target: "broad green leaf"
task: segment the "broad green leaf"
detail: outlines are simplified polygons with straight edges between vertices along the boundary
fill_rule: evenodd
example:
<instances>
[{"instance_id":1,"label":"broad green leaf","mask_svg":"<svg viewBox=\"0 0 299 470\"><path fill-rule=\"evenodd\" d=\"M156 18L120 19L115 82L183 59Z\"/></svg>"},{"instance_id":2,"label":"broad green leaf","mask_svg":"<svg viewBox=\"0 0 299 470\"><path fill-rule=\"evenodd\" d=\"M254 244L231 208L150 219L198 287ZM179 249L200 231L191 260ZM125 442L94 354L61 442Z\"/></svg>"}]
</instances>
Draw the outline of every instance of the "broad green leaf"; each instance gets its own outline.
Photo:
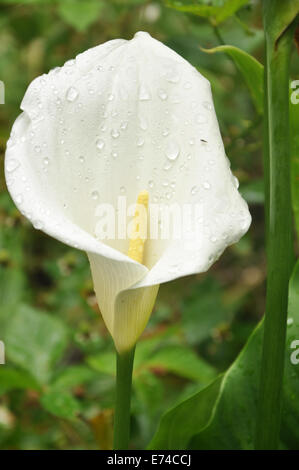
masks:
<instances>
[{"instance_id":1,"label":"broad green leaf","mask_svg":"<svg viewBox=\"0 0 299 470\"><path fill-rule=\"evenodd\" d=\"M229 318L225 310L222 300L222 293L220 285L214 280L210 278L206 278L194 289L190 296L185 299L182 306L182 321L183 329L189 344L198 344L211 336L213 329L224 323L228 322Z\"/></svg>"},{"instance_id":2,"label":"broad green leaf","mask_svg":"<svg viewBox=\"0 0 299 470\"><path fill-rule=\"evenodd\" d=\"M289 294L288 319L286 353L285 372L283 394L283 409L281 435L282 440L286 446L292 449L299 449L299 429L298 425L299 419L299 404L298 400L299 394L299 260L296 265L290 281Z\"/></svg>"},{"instance_id":3,"label":"broad green leaf","mask_svg":"<svg viewBox=\"0 0 299 470\"><path fill-rule=\"evenodd\" d=\"M6 354L9 361L21 367L31 373L37 379L39 383L48 383L55 364L61 357L68 343L68 330L59 319L25 305L19 305L11 317L11 319L6 328L4 338L6 349Z\"/></svg>"},{"instance_id":4,"label":"broad green leaf","mask_svg":"<svg viewBox=\"0 0 299 470\"><path fill-rule=\"evenodd\" d=\"M248 0L215 0L209 1L203 0L199 0L195 2L191 0L166 0L166 5L177 10L182 12L189 13L199 16L211 19L214 24L218 24L222 22L231 16L232 16L242 7L247 4L248 4Z\"/></svg>"},{"instance_id":5,"label":"broad green leaf","mask_svg":"<svg viewBox=\"0 0 299 470\"><path fill-rule=\"evenodd\" d=\"M198 381L205 384L210 382L216 375L216 371L210 365L195 354L192 349L179 345L177 346L169 346L162 348L151 356L144 364L143 367L150 368L155 368L163 370L191 380Z\"/></svg>"},{"instance_id":6,"label":"broad green leaf","mask_svg":"<svg viewBox=\"0 0 299 470\"><path fill-rule=\"evenodd\" d=\"M234 46L227 45L223 45L210 49L204 49L204 51L211 54L219 52L223 52L230 56L233 60L236 66L242 74L245 82L250 92L257 111L259 114L263 114L263 65L259 62L252 56L246 52Z\"/></svg>"},{"instance_id":7,"label":"broad green leaf","mask_svg":"<svg viewBox=\"0 0 299 470\"><path fill-rule=\"evenodd\" d=\"M187 448L188 442L200 429L205 427L211 418L216 399L219 393L223 377L219 376L212 384L177 406L164 415L162 419L158 430L148 448L151 449L165 449L163 450L173 449L177 450Z\"/></svg>"},{"instance_id":8,"label":"broad green leaf","mask_svg":"<svg viewBox=\"0 0 299 470\"><path fill-rule=\"evenodd\" d=\"M59 2L58 7L58 12L60 16L65 22L73 27L80 32L86 31L91 24L97 21L100 12L102 8L103 4L100 0L64 0L63 2Z\"/></svg>"},{"instance_id":9,"label":"broad green leaf","mask_svg":"<svg viewBox=\"0 0 299 470\"><path fill-rule=\"evenodd\" d=\"M263 320L251 335L246 345L236 360L224 375L218 378L209 386L169 411L163 417L157 432L150 444L150 448L159 449L183 449L187 448L204 449L253 449L253 444L256 416L260 370L260 361L262 345ZM297 399L299 392L299 343L294 347L294 341L299 341L299 260L290 281L289 298L289 311L287 335L284 387L284 408L281 432L282 446L291 449L299 449L299 404ZM211 398L211 386L214 391Z\"/></svg>"},{"instance_id":10,"label":"broad green leaf","mask_svg":"<svg viewBox=\"0 0 299 470\"><path fill-rule=\"evenodd\" d=\"M80 411L80 403L69 393L61 390L60 388L58 389L53 388L46 392L41 398L41 404L45 410L54 415L61 418L70 419L74 419Z\"/></svg>"},{"instance_id":11,"label":"broad green leaf","mask_svg":"<svg viewBox=\"0 0 299 470\"><path fill-rule=\"evenodd\" d=\"M263 3L264 13L264 17L268 17L271 18L271 21L265 21L265 32L271 39L273 43L277 42L283 33L293 21L299 13L299 0L264 0Z\"/></svg>"},{"instance_id":12,"label":"broad green leaf","mask_svg":"<svg viewBox=\"0 0 299 470\"><path fill-rule=\"evenodd\" d=\"M102 352L92 356L87 357L87 363L90 367L99 372L109 375L116 375L116 356L114 352L108 352Z\"/></svg>"},{"instance_id":13,"label":"broad green leaf","mask_svg":"<svg viewBox=\"0 0 299 470\"><path fill-rule=\"evenodd\" d=\"M0 395L1 395L11 390L22 389L31 389L38 390L39 386L33 377L25 371L15 369L5 366L0 366Z\"/></svg>"},{"instance_id":14,"label":"broad green leaf","mask_svg":"<svg viewBox=\"0 0 299 470\"><path fill-rule=\"evenodd\" d=\"M77 386L91 381L97 377L97 375L94 371L83 365L76 366L72 366L68 367L62 372L51 382L51 386L56 389L60 388L64 390L67 390Z\"/></svg>"}]
</instances>

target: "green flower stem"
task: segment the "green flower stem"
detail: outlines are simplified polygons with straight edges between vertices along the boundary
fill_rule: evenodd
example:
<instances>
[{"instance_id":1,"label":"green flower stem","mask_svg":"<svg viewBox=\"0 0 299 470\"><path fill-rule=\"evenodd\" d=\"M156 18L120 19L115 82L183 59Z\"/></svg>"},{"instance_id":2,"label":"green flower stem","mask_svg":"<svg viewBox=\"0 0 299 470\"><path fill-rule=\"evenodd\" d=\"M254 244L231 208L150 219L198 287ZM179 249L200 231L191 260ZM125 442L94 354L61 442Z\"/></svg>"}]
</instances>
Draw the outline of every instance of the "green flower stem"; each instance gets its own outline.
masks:
<instances>
[{"instance_id":1,"label":"green flower stem","mask_svg":"<svg viewBox=\"0 0 299 470\"><path fill-rule=\"evenodd\" d=\"M128 449L130 434L130 411L131 397L132 377L135 347L127 352L121 354L117 353L117 366L116 389L116 400L114 424L114 450L124 450Z\"/></svg>"},{"instance_id":2,"label":"green flower stem","mask_svg":"<svg viewBox=\"0 0 299 470\"><path fill-rule=\"evenodd\" d=\"M260 394L258 408L256 442L256 449L277 449L279 442L283 374L284 366L288 296L288 284L291 270L292 248L292 224L290 178L289 99L289 69L292 40L294 29L290 26L276 41L266 32L271 30L271 22L277 21L275 13L269 14L272 2L264 0L264 25L266 33L265 99L265 178L266 200L267 248L267 259L268 269L266 307L261 371Z\"/></svg>"}]
</instances>

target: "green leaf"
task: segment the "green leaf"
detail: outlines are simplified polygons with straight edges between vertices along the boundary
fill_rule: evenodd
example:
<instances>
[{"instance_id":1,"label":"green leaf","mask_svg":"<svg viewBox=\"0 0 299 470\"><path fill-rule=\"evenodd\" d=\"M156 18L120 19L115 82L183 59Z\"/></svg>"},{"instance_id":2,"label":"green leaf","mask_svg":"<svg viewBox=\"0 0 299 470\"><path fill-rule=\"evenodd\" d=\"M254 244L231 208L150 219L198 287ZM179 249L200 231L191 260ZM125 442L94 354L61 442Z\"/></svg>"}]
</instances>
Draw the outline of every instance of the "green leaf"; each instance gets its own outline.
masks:
<instances>
[{"instance_id":1,"label":"green leaf","mask_svg":"<svg viewBox=\"0 0 299 470\"><path fill-rule=\"evenodd\" d=\"M239 69L250 92L257 111L261 115L263 112L263 65L259 62L252 56L246 52L234 46L227 45L223 45L210 49L202 49L206 52L211 54L219 52L224 52L230 56L233 60L237 68Z\"/></svg>"},{"instance_id":2,"label":"green leaf","mask_svg":"<svg viewBox=\"0 0 299 470\"><path fill-rule=\"evenodd\" d=\"M87 357L87 364L92 368L97 371L108 375L112 375L115 376L116 374L116 357L114 352L102 352L92 356Z\"/></svg>"},{"instance_id":3,"label":"green leaf","mask_svg":"<svg viewBox=\"0 0 299 470\"><path fill-rule=\"evenodd\" d=\"M219 377L210 385L193 396L167 412L163 417L157 432L150 444L150 448L157 449L184 449L188 448L203 449L253 449L253 443L256 420L258 389L263 331L263 320L251 335L246 345L236 360L224 375ZM297 398L299 394L299 365L291 362L291 355L296 353L297 363L299 359L299 344L295 350L293 340L299 340L299 260L290 279L289 298L289 312L286 349L285 353L284 403L281 434L282 446L291 449L299 449L299 404Z\"/></svg>"},{"instance_id":4,"label":"green leaf","mask_svg":"<svg viewBox=\"0 0 299 470\"><path fill-rule=\"evenodd\" d=\"M64 0L63 2L59 2L58 8L58 12L60 16L65 22L73 27L80 32L86 31L91 24L97 21L100 12L102 8L103 4L100 0L84 0L84 2L81 0Z\"/></svg>"},{"instance_id":5,"label":"green leaf","mask_svg":"<svg viewBox=\"0 0 299 470\"><path fill-rule=\"evenodd\" d=\"M265 10L264 16L266 19L264 22L265 24L265 33L270 37L272 42L276 43L284 32L293 21L299 13L299 0L264 0L263 2L264 12ZM271 17L271 21L267 21L268 16Z\"/></svg>"},{"instance_id":6,"label":"green leaf","mask_svg":"<svg viewBox=\"0 0 299 470\"><path fill-rule=\"evenodd\" d=\"M7 357L10 361L28 371L37 379L39 383L47 383L53 371L53 368L58 359L60 359L68 343L68 330L60 320L48 314L39 311L25 305L19 305L12 316L6 328L4 339Z\"/></svg>"},{"instance_id":7,"label":"green leaf","mask_svg":"<svg viewBox=\"0 0 299 470\"><path fill-rule=\"evenodd\" d=\"M72 366L68 367L62 372L52 381L51 386L56 389L60 388L64 390L67 390L77 386L91 381L97 377L97 375L94 371L83 365L76 366Z\"/></svg>"},{"instance_id":8,"label":"green leaf","mask_svg":"<svg viewBox=\"0 0 299 470\"><path fill-rule=\"evenodd\" d=\"M211 336L213 329L226 322L229 320L222 301L222 293L220 285L214 280L210 278L206 278L195 288L189 297L184 300L182 307L182 321L183 327L188 343L194 344L198 344Z\"/></svg>"},{"instance_id":9,"label":"green leaf","mask_svg":"<svg viewBox=\"0 0 299 470\"><path fill-rule=\"evenodd\" d=\"M292 198L292 202L295 218L295 222L297 234L299 237L299 131L299 102L297 103L295 102L299 99L295 96L296 90L291 87L290 92L290 132L291 140L290 138L291 150L291 170Z\"/></svg>"},{"instance_id":10,"label":"green leaf","mask_svg":"<svg viewBox=\"0 0 299 470\"><path fill-rule=\"evenodd\" d=\"M161 369L191 380L198 381L205 384L209 383L216 375L215 369L195 354L194 351L186 347L180 346L169 346L162 348L151 356L143 365L143 367Z\"/></svg>"},{"instance_id":11,"label":"green leaf","mask_svg":"<svg viewBox=\"0 0 299 470\"><path fill-rule=\"evenodd\" d=\"M286 347L286 355L283 394L283 411L282 418L281 437L285 445L292 449L299 449L299 429L298 425L299 419L299 404L298 400L299 392L299 262L298 260L290 280L289 291L288 318L287 338Z\"/></svg>"},{"instance_id":12,"label":"green leaf","mask_svg":"<svg viewBox=\"0 0 299 470\"><path fill-rule=\"evenodd\" d=\"M38 390L39 386L32 376L25 371L15 369L5 366L0 366L0 395L1 395L11 390L22 389L29 389Z\"/></svg>"},{"instance_id":13,"label":"green leaf","mask_svg":"<svg viewBox=\"0 0 299 470\"><path fill-rule=\"evenodd\" d=\"M199 16L212 19L211 20L214 24L218 24L222 22L231 16L232 16L242 7L247 4L248 4L248 0L214 0L210 1L200 0L195 3L191 0L180 1L176 0L167 0L166 5L177 10L182 12L189 13Z\"/></svg>"},{"instance_id":14,"label":"green leaf","mask_svg":"<svg viewBox=\"0 0 299 470\"><path fill-rule=\"evenodd\" d=\"M69 393L58 389L58 390L54 388L45 393L41 398L41 404L45 410L54 415L61 418L70 419L74 419L80 411L80 405L78 401Z\"/></svg>"},{"instance_id":15,"label":"green leaf","mask_svg":"<svg viewBox=\"0 0 299 470\"><path fill-rule=\"evenodd\" d=\"M219 393L222 380L221 376L210 385L198 393L177 406L163 416L158 430L148 448L151 449L174 449L178 450L187 448L187 445L192 436L197 433L200 429L205 427L211 418L215 402Z\"/></svg>"}]
</instances>

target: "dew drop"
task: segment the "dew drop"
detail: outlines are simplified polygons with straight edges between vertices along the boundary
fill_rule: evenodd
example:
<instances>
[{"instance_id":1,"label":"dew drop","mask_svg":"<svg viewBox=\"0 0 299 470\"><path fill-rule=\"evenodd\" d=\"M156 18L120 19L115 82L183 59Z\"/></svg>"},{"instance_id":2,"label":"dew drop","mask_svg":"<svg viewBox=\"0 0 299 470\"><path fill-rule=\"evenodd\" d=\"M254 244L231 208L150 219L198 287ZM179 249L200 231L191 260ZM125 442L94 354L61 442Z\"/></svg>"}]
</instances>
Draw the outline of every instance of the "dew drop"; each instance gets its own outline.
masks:
<instances>
[{"instance_id":1,"label":"dew drop","mask_svg":"<svg viewBox=\"0 0 299 470\"><path fill-rule=\"evenodd\" d=\"M123 121L120 126L120 127L122 130L126 130L128 125L128 122L127 121Z\"/></svg>"},{"instance_id":2,"label":"dew drop","mask_svg":"<svg viewBox=\"0 0 299 470\"><path fill-rule=\"evenodd\" d=\"M141 117L139 120L139 125L140 129L145 131L146 129L147 131L148 125L146 119Z\"/></svg>"},{"instance_id":3,"label":"dew drop","mask_svg":"<svg viewBox=\"0 0 299 470\"><path fill-rule=\"evenodd\" d=\"M82 163L84 163L85 159L85 157L83 156L79 156L79 161Z\"/></svg>"},{"instance_id":4,"label":"dew drop","mask_svg":"<svg viewBox=\"0 0 299 470\"><path fill-rule=\"evenodd\" d=\"M137 140L137 146L139 147L143 146L145 141L144 140L142 137L139 137Z\"/></svg>"},{"instance_id":5,"label":"dew drop","mask_svg":"<svg viewBox=\"0 0 299 470\"><path fill-rule=\"evenodd\" d=\"M193 186L191 189L191 195L196 195L198 191L198 187L197 186Z\"/></svg>"},{"instance_id":6,"label":"dew drop","mask_svg":"<svg viewBox=\"0 0 299 470\"><path fill-rule=\"evenodd\" d=\"M180 152L180 148L177 142L173 140L168 143L165 153L168 159L172 161L176 160Z\"/></svg>"},{"instance_id":7,"label":"dew drop","mask_svg":"<svg viewBox=\"0 0 299 470\"><path fill-rule=\"evenodd\" d=\"M145 85L141 85L139 93L139 100L142 101L146 101L151 99L151 94L147 87Z\"/></svg>"},{"instance_id":8,"label":"dew drop","mask_svg":"<svg viewBox=\"0 0 299 470\"><path fill-rule=\"evenodd\" d=\"M167 128L163 130L162 134L164 137L168 136L170 132L168 128Z\"/></svg>"},{"instance_id":9,"label":"dew drop","mask_svg":"<svg viewBox=\"0 0 299 470\"><path fill-rule=\"evenodd\" d=\"M209 182L207 181L206 180L203 184L203 188L207 190L209 190L211 186Z\"/></svg>"},{"instance_id":10,"label":"dew drop","mask_svg":"<svg viewBox=\"0 0 299 470\"><path fill-rule=\"evenodd\" d=\"M153 180L149 180L148 185L151 189L152 188L154 187L154 181Z\"/></svg>"},{"instance_id":11,"label":"dew drop","mask_svg":"<svg viewBox=\"0 0 299 470\"><path fill-rule=\"evenodd\" d=\"M199 124L203 124L207 122L207 119L205 115L201 113L197 114L196 118L196 122Z\"/></svg>"},{"instance_id":12,"label":"dew drop","mask_svg":"<svg viewBox=\"0 0 299 470\"><path fill-rule=\"evenodd\" d=\"M159 89L158 91L158 95L161 100L164 101L168 98L168 96L165 90L163 89Z\"/></svg>"},{"instance_id":13,"label":"dew drop","mask_svg":"<svg viewBox=\"0 0 299 470\"><path fill-rule=\"evenodd\" d=\"M40 153L41 151L41 147L38 145L37 144L34 148L34 149L36 153Z\"/></svg>"},{"instance_id":14,"label":"dew drop","mask_svg":"<svg viewBox=\"0 0 299 470\"><path fill-rule=\"evenodd\" d=\"M112 129L111 132L111 136L116 139L117 138L118 138L120 134L118 130L116 129Z\"/></svg>"},{"instance_id":15,"label":"dew drop","mask_svg":"<svg viewBox=\"0 0 299 470\"><path fill-rule=\"evenodd\" d=\"M13 158L9 159L11 160L8 160L6 167L7 172L12 172L16 170L20 165L20 162L17 160Z\"/></svg>"},{"instance_id":16,"label":"dew drop","mask_svg":"<svg viewBox=\"0 0 299 470\"><path fill-rule=\"evenodd\" d=\"M48 166L49 164L49 158L45 157L43 161L44 163L44 165Z\"/></svg>"},{"instance_id":17,"label":"dew drop","mask_svg":"<svg viewBox=\"0 0 299 470\"><path fill-rule=\"evenodd\" d=\"M35 220L37 221L33 221L33 225L35 229L40 230L43 228L43 222L39 220Z\"/></svg>"},{"instance_id":18,"label":"dew drop","mask_svg":"<svg viewBox=\"0 0 299 470\"><path fill-rule=\"evenodd\" d=\"M17 204L22 204L23 200L23 198L22 194L20 194L16 196L16 200Z\"/></svg>"},{"instance_id":19,"label":"dew drop","mask_svg":"<svg viewBox=\"0 0 299 470\"><path fill-rule=\"evenodd\" d=\"M211 110L212 108L212 104L210 103L211 102L205 101L202 103L204 108L208 110Z\"/></svg>"},{"instance_id":20,"label":"dew drop","mask_svg":"<svg viewBox=\"0 0 299 470\"><path fill-rule=\"evenodd\" d=\"M93 200L98 200L99 198L99 192L95 190L93 192L92 190L91 196Z\"/></svg>"},{"instance_id":21,"label":"dew drop","mask_svg":"<svg viewBox=\"0 0 299 470\"><path fill-rule=\"evenodd\" d=\"M233 176L233 182L236 189L240 188L239 187L239 181L237 177Z\"/></svg>"},{"instance_id":22,"label":"dew drop","mask_svg":"<svg viewBox=\"0 0 299 470\"><path fill-rule=\"evenodd\" d=\"M67 92L66 97L69 102L72 102L76 100L79 94L76 88L72 87L70 87Z\"/></svg>"},{"instance_id":23,"label":"dew drop","mask_svg":"<svg viewBox=\"0 0 299 470\"><path fill-rule=\"evenodd\" d=\"M96 146L98 150L102 150L104 147L105 146L105 142L101 139L97 139L96 144Z\"/></svg>"}]
</instances>

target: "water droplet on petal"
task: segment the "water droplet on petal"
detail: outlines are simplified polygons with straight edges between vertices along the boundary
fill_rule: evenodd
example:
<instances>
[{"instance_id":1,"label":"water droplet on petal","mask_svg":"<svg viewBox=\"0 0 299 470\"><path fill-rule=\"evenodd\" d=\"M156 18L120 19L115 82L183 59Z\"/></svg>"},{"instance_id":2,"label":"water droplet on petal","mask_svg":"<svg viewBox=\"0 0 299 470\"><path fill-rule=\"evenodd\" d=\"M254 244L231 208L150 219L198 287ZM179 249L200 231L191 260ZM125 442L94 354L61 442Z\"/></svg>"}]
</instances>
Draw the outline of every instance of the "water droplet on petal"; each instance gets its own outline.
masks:
<instances>
[{"instance_id":1,"label":"water droplet on petal","mask_svg":"<svg viewBox=\"0 0 299 470\"><path fill-rule=\"evenodd\" d=\"M116 129L112 129L111 132L111 136L116 139L117 138L118 138L120 134L118 130Z\"/></svg>"},{"instance_id":2,"label":"water droplet on petal","mask_svg":"<svg viewBox=\"0 0 299 470\"><path fill-rule=\"evenodd\" d=\"M76 100L79 94L76 88L72 87L70 87L67 92L66 97L69 102L72 102Z\"/></svg>"},{"instance_id":3,"label":"water droplet on petal","mask_svg":"<svg viewBox=\"0 0 299 470\"><path fill-rule=\"evenodd\" d=\"M196 118L196 122L199 124L203 124L207 122L207 119L205 115L201 113L197 114Z\"/></svg>"},{"instance_id":4,"label":"water droplet on petal","mask_svg":"<svg viewBox=\"0 0 299 470\"><path fill-rule=\"evenodd\" d=\"M6 167L7 172L12 172L16 170L20 165L20 162L17 160L13 158L12 158L8 160Z\"/></svg>"},{"instance_id":5,"label":"water droplet on petal","mask_svg":"<svg viewBox=\"0 0 299 470\"><path fill-rule=\"evenodd\" d=\"M120 126L120 127L122 130L126 130L128 125L128 122L127 121L123 121Z\"/></svg>"},{"instance_id":6,"label":"water droplet on petal","mask_svg":"<svg viewBox=\"0 0 299 470\"><path fill-rule=\"evenodd\" d=\"M22 204L23 200L23 198L22 194L20 194L16 196L16 201L18 204Z\"/></svg>"},{"instance_id":7,"label":"water droplet on petal","mask_svg":"<svg viewBox=\"0 0 299 470\"><path fill-rule=\"evenodd\" d=\"M33 225L35 229L40 230L43 228L43 222L39 220L35 220L37 221L33 221Z\"/></svg>"},{"instance_id":8,"label":"water droplet on petal","mask_svg":"<svg viewBox=\"0 0 299 470\"><path fill-rule=\"evenodd\" d=\"M168 96L165 90L163 89L159 89L158 91L158 95L160 99L164 101L165 100L169 97Z\"/></svg>"},{"instance_id":9,"label":"water droplet on petal","mask_svg":"<svg viewBox=\"0 0 299 470\"><path fill-rule=\"evenodd\" d=\"M162 134L164 137L168 136L170 132L168 128L167 128L163 130Z\"/></svg>"},{"instance_id":10,"label":"water droplet on petal","mask_svg":"<svg viewBox=\"0 0 299 470\"><path fill-rule=\"evenodd\" d=\"M141 117L139 120L139 126L142 130L146 131L144 130L147 130L148 126L146 119Z\"/></svg>"},{"instance_id":11,"label":"water droplet on petal","mask_svg":"<svg viewBox=\"0 0 299 470\"><path fill-rule=\"evenodd\" d=\"M79 161L82 163L84 163L85 159L85 157L83 156L79 156Z\"/></svg>"},{"instance_id":12,"label":"water droplet on petal","mask_svg":"<svg viewBox=\"0 0 299 470\"><path fill-rule=\"evenodd\" d=\"M137 140L137 146L140 147L144 145L144 139L141 137L140 136Z\"/></svg>"},{"instance_id":13,"label":"water droplet on petal","mask_svg":"<svg viewBox=\"0 0 299 470\"><path fill-rule=\"evenodd\" d=\"M193 186L191 189L191 195L195 195L198 191L198 187L197 186Z\"/></svg>"},{"instance_id":14,"label":"water droplet on petal","mask_svg":"<svg viewBox=\"0 0 299 470\"><path fill-rule=\"evenodd\" d=\"M212 104L210 102L206 101L203 102L203 107L208 110L211 110L212 108Z\"/></svg>"},{"instance_id":15,"label":"water droplet on petal","mask_svg":"<svg viewBox=\"0 0 299 470\"><path fill-rule=\"evenodd\" d=\"M168 142L165 153L168 159L172 161L176 160L179 154L180 150L180 148L177 142L173 140Z\"/></svg>"},{"instance_id":16,"label":"water droplet on petal","mask_svg":"<svg viewBox=\"0 0 299 470\"><path fill-rule=\"evenodd\" d=\"M236 189L240 188L239 187L239 181L237 177L233 176L233 182Z\"/></svg>"},{"instance_id":17,"label":"water droplet on petal","mask_svg":"<svg viewBox=\"0 0 299 470\"><path fill-rule=\"evenodd\" d=\"M98 150L102 150L104 147L105 146L105 142L101 139L97 139L96 144L96 146Z\"/></svg>"},{"instance_id":18,"label":"water droplet on petal","mask_svg":"<svg viewBox=\"0 0 299 470\"><path fill-rule=\"evenodd\" d=\"M207 190L209 190L211 186L209 182L207 181L206 180L203 184L203 188Z\"/></svg>"},{"instance_id":19,"label":"water droplet on petal","mask_svg":"<svg viewBox=\"0 0 299 470\"><path fill-rule=\"evenodd\" d=\"M98 200L99 198L99 192L95 190L93 191L92 191L91 195L93 200Z\"/></svg>"},{"instance_id":20,"label":"water droplet on petal","mask_svg":"<svg viewBox=\"0 0 299 470\"><path fill-rule=\"evenodd\" d=\"M154 184L154 181L153 180L149 180L148 185L150 188L153 188Z\"/></svg>"},{"instance_id":21,"label":"water droplet on petal","mask_svg":"<svg viewBox=\"0 0 299 470\"><path fill-rule=\"evenodd\" d=\"M46 166L49 165L49 158L45 157L43 161Z\"/></svg>"},{"instance_id":22,"label":"water droplet on petal","mask_svg":"<svg viewBox=\"0 0 299 470\"><path fill-rule=\"evenodd\" d=\"M150 100L151 98L151 94L149 90L145 85L141 85L139 92L139 100L142 101Z\"/></svg>"}]
</instances>

